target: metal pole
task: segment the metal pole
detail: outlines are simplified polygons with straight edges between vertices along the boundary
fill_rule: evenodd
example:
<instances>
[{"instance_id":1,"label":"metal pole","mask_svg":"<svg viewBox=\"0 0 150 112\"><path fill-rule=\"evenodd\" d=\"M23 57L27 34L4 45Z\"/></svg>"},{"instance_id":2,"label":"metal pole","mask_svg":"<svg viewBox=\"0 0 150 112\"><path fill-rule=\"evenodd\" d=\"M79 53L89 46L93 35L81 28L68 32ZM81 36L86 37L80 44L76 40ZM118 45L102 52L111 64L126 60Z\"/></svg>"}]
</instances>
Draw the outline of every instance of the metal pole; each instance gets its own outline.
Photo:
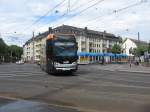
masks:
<instances>
[{"instance_id":1,"label":"metal pole","mask_svg":"<svg viewBox=\"0 0 150 112\"><path fill-rule=\"evenodd\" d=\"M138 48L140 45L140 33L138 31ZM138 55L139 59L139 63L140 61L140 55Z\"/></svg>"},{"instance_id":2,"label":"metal pole","mask_svg":"<svg viewBox=\"0 0 150 112\"><path fill-rule=\"evenodd\" d=\"M138 42L140 42L140 33L138 31Z\"/></svg>"},{"instance_id":3,"label":"metal pole","mask_svg":"<svg viewBox=\"0 0 150 112\"><path fill-rule=\"evenodd\" d=\"M34 43L35 45L34 38L34 31L33 34L33 64L34 62L35 54L34 50L35 52L34 47Z\"/></svg>"},{"instance_id":4,"label":"metal pole","mask_svg":"<svg viewBox=\"0 0 150 112\"><path fill-rule=\"evenodd\" d=\"M12 51L11 49L10 54L11 60L10 60L12 64Z\"/></svg>"},{"instance_id":5,"label":"metal pole","mask_svg":"<svg viewBox=\"0 0 150 112\"><path fill-rule=\"evenodd\" d=\"M125 55L126 53L126 48L127 50L126 46L126 42L125 45Z\"/></svg>"}]
</instances>

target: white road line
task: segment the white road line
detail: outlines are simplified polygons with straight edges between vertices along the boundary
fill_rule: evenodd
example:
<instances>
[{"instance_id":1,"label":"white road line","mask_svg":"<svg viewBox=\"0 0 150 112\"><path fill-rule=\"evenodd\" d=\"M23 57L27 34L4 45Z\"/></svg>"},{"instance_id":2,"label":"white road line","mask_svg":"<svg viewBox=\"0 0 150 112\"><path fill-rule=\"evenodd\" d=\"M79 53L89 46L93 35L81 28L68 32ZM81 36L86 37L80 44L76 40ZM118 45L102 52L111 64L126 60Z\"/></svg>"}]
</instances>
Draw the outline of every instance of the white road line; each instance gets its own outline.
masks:
<instances>
[{"instance_id":1,"label":"white road line","mask_svg":"<svg viewBox=\"0 0 150 112\"><path fill-rule=\"evenodd\" d=\"M12 79L12 78L7 78L7 79L4 78L3 81L5 80L7 80L7 81L17 81L19 84L20 82L28 82L28 83L43 83L43 84L53 84L56 85L56 84L59 84L59 86L61 86L62 87L63 85L67 85L68 83L65 82L62 82L60 83L60 82L56 82L56 81L47 81L46 79L41 80L41 79L29 79L29 80L25 80L25 79ZM3 82L0 82L0 83L3 83ZM1 80L1 79L0 79ZM58 86L58 85L57 86Z\"/></svg>"},{"instance_id":2,"label":"white road line","mask_svg":"<svg viewBox=\"0 0 150 112\"><path fill-rule=\"evenodd\" d=\"M11 74L7 74L5 75L0 75L0 77L22 77L35 76L41 76L45 74L33 74L21 75Z\"/></svg>"},{"instance_id":3,"label":"white road line","mask_svg":"<svg viewBox=\"0 0 150 112\"><path fill-rule=\"evenodd\" d=\"M8 73L14 73L19 74L17 73L27 74L32 73L36 74L37 73L37 74L41 73L45 73L46 72L20 72L12 71L10 72L0 72L0 74L8 74L6 73L10 74Z\"/></svg>"}]
</instances>

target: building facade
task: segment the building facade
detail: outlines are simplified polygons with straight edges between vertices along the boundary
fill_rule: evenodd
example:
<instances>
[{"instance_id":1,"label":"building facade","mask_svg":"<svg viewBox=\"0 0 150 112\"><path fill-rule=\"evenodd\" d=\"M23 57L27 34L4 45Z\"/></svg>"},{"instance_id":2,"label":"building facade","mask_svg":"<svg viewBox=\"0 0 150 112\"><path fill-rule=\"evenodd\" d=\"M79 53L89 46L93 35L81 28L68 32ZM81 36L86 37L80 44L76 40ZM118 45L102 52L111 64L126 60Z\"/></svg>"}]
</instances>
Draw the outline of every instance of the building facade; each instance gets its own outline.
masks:
<instances>
[{"instance_id":1,"label":"building facade","mask_svg":"<svg viewBox=\"0 0 150 112\"><path fill-rule=\"evenodd\" d=\"M116 37L115 35L105 32L107 31L102 32L91 30L90 31L87 27L83 28L79 28L71 26L66 25L62 25L62 26L57 27L53 29L51 28L49 28L49 31L43 33L38 35L35 37L27 41L23 47L24 51L24 56L23 54L24 60L29 61L33 60L38 61L40 60L40 50L42 46L42 41L46 39L47 35L50 33L64 33L62 34L68 33L75 34L76 39L78 44L78 52L82 52L99 53L108 52L113 46L115 44L120 44L120 43L122 39L120 37Z\"/></svg>"},{"instance_id":2,"label":"building facade","mask_svg":"<svg viewBox=\"0 0 150 112\"><path fill-rule=\"evenodd\" d=\"M122 45L123 53L128 55L129 56L133 56L133 54L129 52L131 51L129 50L133 50L133 49L138 47L138 45L147 46L148 46L148 43L144 41L139 41L134 39L128 38L126 38Z\"/></svg>"}]
</instances>

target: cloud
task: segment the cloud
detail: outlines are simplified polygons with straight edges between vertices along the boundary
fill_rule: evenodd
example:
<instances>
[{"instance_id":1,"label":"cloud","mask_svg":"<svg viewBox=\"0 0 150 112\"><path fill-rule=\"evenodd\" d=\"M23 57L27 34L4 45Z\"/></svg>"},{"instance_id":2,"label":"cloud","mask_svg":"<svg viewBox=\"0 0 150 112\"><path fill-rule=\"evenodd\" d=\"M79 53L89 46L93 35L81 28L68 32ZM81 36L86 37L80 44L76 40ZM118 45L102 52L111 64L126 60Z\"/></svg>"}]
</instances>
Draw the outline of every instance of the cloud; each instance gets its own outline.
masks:
<instances>
[{"instance_id":1,"label":"cloud","mask_svg":"<svg viewBox=\"0 0 150 112\"><path fill-rule=\"evenodd\" d=\"M68 1L67 0L59 7L58 7L50 13L44 18L36 24L32 26L32 23L42 16L48 11L50 10L59 3L63 1L61 0L54 1L46 0L10 0L0 0L0 25L1 23L0 32L1 32L4 39L7 43L12 44L16 44L21 45L27 40L32 37L31 36L33 31L37 34L38 32L42 32L46 31L49 27L54 27L59 26L63 24L73 25L79 27L87 27L94 30L98 30L102 31L105 30L109 32L113 33L117 35L121 35L124 37L128 36L132 36L132 38L136 38L137 36L137 32L141 32L142 39L147 41L150 39L149 34L150 36L149 26L150 28L150 1L147 0L148 2L122 11L117 13L113 13L114 10L120 9L136 3L140 1L141 0L106 0L90 8L82 13L78 15L81 11L85 9L98 1L99 0L70 0L71 5L70 10L72 11L66 14L67 9L68 5ZM16 32L23 35L16 35L12 32ZM5 33L9 33L8 32L13 34L11 35L5 35ZM16 39L14 42L13 37L17 37ZM77 15L77 16L74 17L74 15ZM126 29L128 29L128 33L127 31ZM61 16L64 15L65 13L65 16ZM57 13L55 12L58 11ZM23 38L20 37L25 37Z\"/></svg>"}]
</instances>

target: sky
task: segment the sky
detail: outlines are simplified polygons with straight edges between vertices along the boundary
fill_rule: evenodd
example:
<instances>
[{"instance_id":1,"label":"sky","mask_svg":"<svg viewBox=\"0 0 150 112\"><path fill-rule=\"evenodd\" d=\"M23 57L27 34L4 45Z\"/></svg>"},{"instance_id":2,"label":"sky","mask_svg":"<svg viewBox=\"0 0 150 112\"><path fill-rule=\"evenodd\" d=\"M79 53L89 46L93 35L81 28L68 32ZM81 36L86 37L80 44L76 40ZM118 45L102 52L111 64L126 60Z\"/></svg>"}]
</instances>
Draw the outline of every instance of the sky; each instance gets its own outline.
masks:
<instances>
[{"instance_id":1,"label":"sky","mask_svg":"<svg viewBox=\"0 0 150 112\"><path fill-rule=\"evenodd\" d=\"M32 37L32 32L34 31L36 36L39 32L43 32L48 30L48 26L54 28L63 24L68 25L84 28L84 27L88 27L88 29L99 31L104 31L115 34L116 36L120 36L124 38L128 37L129 38L137 39L138 31L140 34L140 40L150 41L150 0L70 0L70 5L68 0L0 0L0 35L8 45L15 44L21 46L29 39Z\"/></svg>"}]
</instances>

